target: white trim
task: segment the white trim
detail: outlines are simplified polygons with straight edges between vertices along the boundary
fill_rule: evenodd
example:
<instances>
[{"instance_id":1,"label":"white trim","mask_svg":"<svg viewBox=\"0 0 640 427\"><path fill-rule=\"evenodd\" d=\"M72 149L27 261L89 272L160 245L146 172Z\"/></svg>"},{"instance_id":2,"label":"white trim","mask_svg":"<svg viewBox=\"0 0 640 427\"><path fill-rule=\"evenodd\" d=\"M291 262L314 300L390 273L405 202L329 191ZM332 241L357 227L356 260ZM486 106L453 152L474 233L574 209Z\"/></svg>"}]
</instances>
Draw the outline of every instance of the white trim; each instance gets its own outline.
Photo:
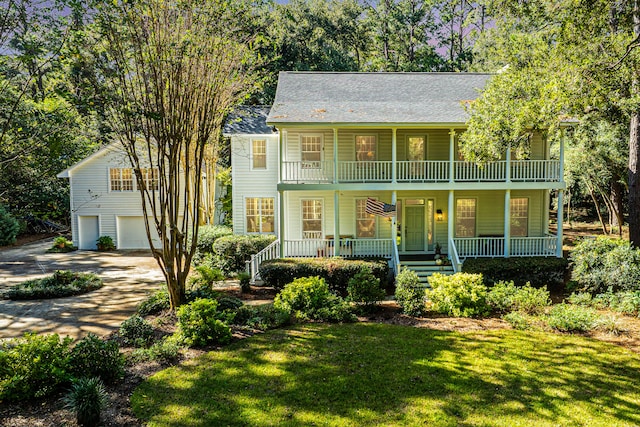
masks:
<instances>
[{"instance_id":1,"label":"white trim","mask_svg":"<svg viewBox=\"0 0 640 427\"><path fill-rule=\"evenodd\" d=\"M378 159L380 139L378 133L370 132L359 133L355 132L357 133L353 133L353 140L352 149L353 157L354 161L361 161L357 159L357 150L356 146L358 137L375 137L375 147L374 158L367 161L377 161Z\"/></svg>"},{"instance_id":2,"label":"white trim","mask_svg":"<svg viewBox=\"0 0 640 427\"><path fill-rule=\"evenodd\" d=\"M454 227L454 236L450 237L456 238L477 237L478 231L478 197L457 196L459 197L455 197L455 201L454 204L455 208ZM474 236L457 236L457 221L458 217L457 204L458 200L475 200L475 204L474 227Z\"/></svg>"},{"instance_id":3,"label":"white trim","mask_svg":"<svg viewBox=\"0 0 640 427\"><path fill-rule=\"evenodd\" d=\"M429 160L429 134L427 133L413 132L409 132L405 134L404 155L404 160L409 161L408 155L409 153L409 138L422 137L424 138L424 147L423 160Z\"/></svg>"},{"instance_id":4,"label":"white trim","mask_svg":"<svg viewBox=\"0 0 640 427\"><path fill-rule=\"evenodd\" d=\"M265 171L269 170L268 163L268 156L269 152L268 145L268 138L250 138L249 148L250 156L249 162L250 170L254 171ZM264 156L265 164L264 168L258 168L254 167L254 142L263 140L264 144Z\"/></svg>"},{"instance_id":5,"label":"white trim","mask_svg":"<svg viewBox=\"0 0 640 427\"><path fill-rule=\"evenodd\" d=\"M514 197L512 193L509 200L509 214L510 230L509 237L529 237L530 231L530 220L531 222L530 207L531 205L529 196L515 196ZM511 228L513 224L513 219L511 211L511 203L518 199L523 199L527 200L527 210L526 225L527 229L526 231L526 235L522 236L514 236L511 232Z\"/></svg>"},{"instance_id":6,"label":"white trim","mask_svg":"<svg viewBox=\"0 0 640 427\"><path fill-rule=\"evenodd\" d=\"M278 215L278 212L276 202L277 197L272 195L243 195L243 201L242 208L244 228L244 234L259 235L267 235L276 234L277 226L276 220ZM264 199L269 198L273 199L274 216L274 228L273 232L262 232L262 221L260 221L259 227L260 231L256 232L248 232L247 209L247 205L246 203L247 199ZM262 219L262 206L260 206L260 219Z\"/></svg>"},{"instance_id":7,"label":"white trim","mask_svg":"<svg viewBox=\"0 0 640 427\"><path fill-rule=\"evenodd\" d=\"M322 215L321 222L321 239L324 239L325 233L325 202L324 197L305 197L299 199L300 203L300 214L299 218L300 222L300 238L304 240L304 230L303 223L304 219L303 210L303 201L308 201L317 200L321 201L321 205L322 209L321 211Z\"/></svg>"},{"instance_id":8,"label":"white trim","mask_svg":"<svg viewBox=\"0 0 640 427\"><path fill-rule=\"evenodd\" d=\"M359 197L357 196L353 198L354 208L354 235L356 239L377 239L379 234L379 228L378 230L379 225L378 216L373 215L374 223L374 237L359 237L358 234L358 208L357 210L358 201L362 200L366 203L367 197ZM371 197L372 199L379 200L377 197Z\"/></svg>"},{"instance_id":9,"label":"white trim","mask_svg":"<svg viewBox=\"0 0 640 427\"><path fill-rule=\"evenodd\" d=\"M298 134L298 152L300 157L300 161L303 162L305 161L302 158L302 142L304 137L320 137L320 162L324 161L324 133L308 132L302 132Z\"/></svg>"}]
</instances>

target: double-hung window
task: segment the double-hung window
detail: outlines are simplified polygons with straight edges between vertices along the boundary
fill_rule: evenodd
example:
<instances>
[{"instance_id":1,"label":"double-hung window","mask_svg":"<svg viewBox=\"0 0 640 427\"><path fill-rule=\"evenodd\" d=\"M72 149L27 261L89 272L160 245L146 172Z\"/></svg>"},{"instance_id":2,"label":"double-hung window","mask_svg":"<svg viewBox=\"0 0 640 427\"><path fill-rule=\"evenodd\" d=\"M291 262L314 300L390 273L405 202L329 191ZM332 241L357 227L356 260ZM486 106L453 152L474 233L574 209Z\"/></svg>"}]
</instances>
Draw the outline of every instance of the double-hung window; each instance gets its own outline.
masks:
<instances>
[{"instance_id":1,"label":"double-hung window","mask_svg":"<svg viewBox=\"0 0 640 427\"><path fill-rule=\"evenodd\" d=\"M302 218L302 237L305 239L322 239L323 203L321 199L307 199L301 200Z\"/></svg>"},{"instance_id":2,"label":"double-hung window","mask_svg":"<svg viewBox=\"0 0 640 427\"><path fill-rule=\"evenodd\" d=\"M528 198L512 198L510 201L510 233L512 237L526 237L528 234Z\"/></svg>"},{"instance_id":3,"label":"double-hung window","mask_svg":"<svg viewBox=\"0 0 640 427\"><path fill-rule=\"evenodd\" d=\"M252 141L252 148L251 146L252 154L252 169L266 169L266 140L262 139L256 139Z\"/></svg>"},{"instance_id":4,"label":"double-hung window","mask_svg":"<svg viewBox=\"0 0 640 427\"><path fill-rule=\"evenodd\" d=\"M376 157L377 143L375 135L359 135L355 137L355 141L356 161L375 161Z\"/></svg>"},{"instance_id":5,"label":"double-hung window","mask_svg":"<svg viewBox=\"0 0 640 427\"><path fill-rule=\"evenodd\" d=\"M134 189L132 168L110 168L110 191L122 191L122 192L135 190Z\"/></svg>"},{"instance_id":6,"label":"double-hung window","mask_svg":"<svg viewBox=\"0 0 640 427\"><path fill-rule=\"evenodd\" d=\"M156 191L159 189L158 178L158 168L142 168L140 170L144 184L147 190L152 191Z\"/></svg>"},{"instance_id":7,"label":"double-hung window","mask_svg":"<svg viewBox=\"0 0 640 427\"><path fill-rule=\"evenodd\" d=\"M372 214L366 212L366 199L356 199L356 238L376 238L376 216Z\"/></svg>"},{"instance_id":8,"label":"double-hung window","mask_svg":"<svg viewBox=\"0 0 640 427\"><path fill-rule=\"evenodd\" d=\"M319 135L301 135L301 153L302 169L318 169L321 167L322 153L322 137Z\"/></svg>"},{"instance_id":9,"label":"double-hung window","mask_svg":"<svg viewBox=\"0 0 640 427\"><path fill-rule=\"evenodd\" d=\"M476 233L476 199L456 199L456 210L455 233L456 237L475 237Z\"/></svg>"},{"instance_id":10,"label":"double-hung window","mask_svg":"<svg viewBox=\"0 0 640 427\"><path fill-rule=\"evenodd\" d=\"M274 233L275 226L274 198L246 198L246 229L248 233Z\"/></svg>"}]
</instances>

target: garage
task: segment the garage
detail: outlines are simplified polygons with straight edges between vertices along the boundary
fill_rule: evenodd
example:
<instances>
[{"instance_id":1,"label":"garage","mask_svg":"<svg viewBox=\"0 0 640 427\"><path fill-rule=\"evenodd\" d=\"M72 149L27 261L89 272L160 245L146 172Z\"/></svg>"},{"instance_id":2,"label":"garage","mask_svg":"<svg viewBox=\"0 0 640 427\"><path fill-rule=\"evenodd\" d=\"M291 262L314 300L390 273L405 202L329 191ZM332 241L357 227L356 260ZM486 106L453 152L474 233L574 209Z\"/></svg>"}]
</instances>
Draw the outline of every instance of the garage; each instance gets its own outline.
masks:
<instances>
[{"instance_id":1,"label":"garage","mask_svg":"<svg viewBox=\"0 0 640 427\"><path fill-rule=\"evenodd\" d=\"M145 225L143 216L118 216L116 221L117 231L117 245L118 249L148 249L149 245L146 233ZM154 237L154 246L158 247L161 245L156 231L152 228L151 232Z\"/></svg>"},{"instance_id":2,"label":"garage","mask_svg":"<svg viewBox=\"0 0 640 427\"><path fill-rule=\"evenodd\" d=\"M99 236L99 219L97 215L95 216L78 216L78 248L82 250L93 250L97 249L96 242Z\"/></svg>"}]
</instances>

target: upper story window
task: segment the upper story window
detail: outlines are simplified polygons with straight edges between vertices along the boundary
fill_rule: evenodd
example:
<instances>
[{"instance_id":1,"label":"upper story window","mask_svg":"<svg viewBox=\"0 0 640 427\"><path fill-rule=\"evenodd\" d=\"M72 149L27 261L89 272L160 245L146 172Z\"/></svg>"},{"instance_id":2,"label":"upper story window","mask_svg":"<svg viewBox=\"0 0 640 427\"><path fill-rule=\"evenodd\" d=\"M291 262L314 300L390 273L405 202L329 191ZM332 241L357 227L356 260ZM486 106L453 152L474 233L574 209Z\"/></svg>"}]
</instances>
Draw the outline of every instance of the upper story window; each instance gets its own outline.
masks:
<instances>
[{"instance_id":1,"label":"upper story window","mask_svg":"<svg viewBox=\"0 0 640 427\"><path fill-rule=\"evenodd\" d=\"M355 137L355 141L356 161L372 161L376 160L377 141L375 135L360 135Z\"/></svg>"},{"instance_id":2,"label":"upper story window","mask_svg":"<svg viewBox=\"0 0 640 427\"><path fill-rule=\"evenodd\" d=\"M257 140L252 140L252 144L251 148L252 152L252 169L266 169L266 140L262 139L255 139Z\"/></svg>"},{"instance_id":3,"label":"upper story window","mask_svg":"<svg viewBox=\"0 0 640 427\"><path fill-rule=\"evenodd\" d=\"M305 239L322 239L323 201L320 199L307 199L305 200L301 200L302 218L302 237Z\"/></svg>"},{"instance_id":4,"label":"upper story window","mask_svg":"<svg viewBox=\"0 0 640 427\"><path fill-rule=\"evenodd\" d=\"M156 191L159 189L158 178L158 168L141 168L141 173L146 189L152 191Z\"/></svg>"},{"instance_id":5,"label":"upper story window","mask_svg":"<svg viewBox=\"0 0 640 427\"><path fill-rule=\"evenodd\" d=\"M134 189L132 168L110 168L110 191L133 191Z\"/></svg>"},{"instance_id":6,"label":"upper story window","mask_svg":"<svg viewBox=\"0 0 640 427\"><path fill-rule=\"evenodd\" d=\"M274 198L246 198L246 229L248 233L273 233L275 229L275 221Z\"/></svg>"},{"instance_id":7,"label":"upper story window","mask_svg":"<svg viewBox=\"0 0 640 427\"><path fill-rule=\"evenodd\" d=\"M372 214L366 212L366 199L356 199L356 238L376 238L376 216Z\"/></svg>"},{"instance_id":8,"label":"upper story window","mask_svg":"<svg viewBox=\"0 0 640 427\"><path fill-rule=\"evenodd\" d=\"M526 237L528 234L528 198L512 198L510 201L510 233L512 237Z\"/></svg>"},{"instance_id":9,"label":"upper story window","mask_svg":"<svg viewBox=\"0 0 640 427\"><path fill-rule=\"evenodd\" d=\"M456 237L475 237L476 233L476 199L456 199L456 210L455 233Z\"/></svg>"},{"instance_id":10,"label":"upper story window","mask_svg":"<svg viewBox=\"0 0 640 427\"><path fill-rule=\"evenodd\" d=\"M319 135L301 135L301 153L302 169L316 169L320 168L320 163L322 159L322 137Z\"/></svg>"}]
</instances>

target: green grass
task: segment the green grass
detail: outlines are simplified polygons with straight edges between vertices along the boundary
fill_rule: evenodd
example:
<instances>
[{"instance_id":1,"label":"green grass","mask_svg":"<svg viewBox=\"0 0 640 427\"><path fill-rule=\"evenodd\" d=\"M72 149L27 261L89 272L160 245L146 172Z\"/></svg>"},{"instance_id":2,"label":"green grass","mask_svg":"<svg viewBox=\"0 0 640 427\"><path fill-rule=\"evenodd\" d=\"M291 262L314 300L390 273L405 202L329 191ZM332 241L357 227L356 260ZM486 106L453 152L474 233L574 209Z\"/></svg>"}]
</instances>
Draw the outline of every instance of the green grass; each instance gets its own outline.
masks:
<instances>
[{"instance_id":1,"label":"green grass","mask_svg":"<svg viewBox=\"0 0 640 427\"><path fill-rule=\"evenodd\" d=\"M316 325L268 332L234 344L221 351L210 352L202 357L158 373L140 385L132 397L133 412L152 426L202 426L235 425L258 426L284 425L351 426L371 425L398 426L553 426L564 425L613 426L640 425L640 358L630 351L601 342L576 336L508 330L456 333L381 324Z\"/></svg>"}]
</instances>

